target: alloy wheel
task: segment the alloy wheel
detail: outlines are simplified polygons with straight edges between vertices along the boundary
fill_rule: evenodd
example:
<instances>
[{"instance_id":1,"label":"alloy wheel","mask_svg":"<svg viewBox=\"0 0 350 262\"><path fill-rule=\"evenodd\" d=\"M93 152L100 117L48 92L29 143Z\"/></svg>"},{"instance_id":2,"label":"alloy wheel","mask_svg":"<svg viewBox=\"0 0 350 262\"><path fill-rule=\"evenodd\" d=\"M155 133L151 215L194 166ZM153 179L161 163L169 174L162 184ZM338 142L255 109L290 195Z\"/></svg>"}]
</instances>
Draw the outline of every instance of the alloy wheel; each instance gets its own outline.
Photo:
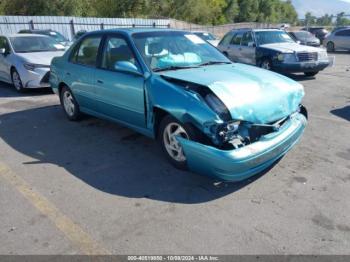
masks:
<instances>
[{"instance_id":1,"label":"alloy wheel","mask_svg":"<svg viewBox=\"0 0 350 262\"><path fill-rule=\"evenodd\" d=\"M21 91L22 89L22 84L19 74L18 75L17 71L13 71L12 76L13 84L17 91Z\"/></svg>"},{"instance_id":2,"label":"alloy wheel","mask_svg":"<svg viewBox=\"0 0 350 262\"><path fill-rule=\"evenodd\" d=\"M71 117L73 116L75 112L75 108L74 99L71 93L67 90L63 93L63 98L62 96L64 108L67 114Z\"/></svg>"},{"instance_id":3,"label":"alloy wheel","mask_svg":"<svg viewBox=\"0 0 350 262\"><path fill-rule=\"evenodd\" d=\"M186 158L183 152L183 149L181 145L178 141L176 137L177 136L184 137L182 138L189 139L189 137L187 133L183 127L179 124L174 122L172 122L168 124L164 130L163 135L163 140L165 148L169 155L172 159L178 162L182 162L186 161Z\"/></svg>"}]
</instances>

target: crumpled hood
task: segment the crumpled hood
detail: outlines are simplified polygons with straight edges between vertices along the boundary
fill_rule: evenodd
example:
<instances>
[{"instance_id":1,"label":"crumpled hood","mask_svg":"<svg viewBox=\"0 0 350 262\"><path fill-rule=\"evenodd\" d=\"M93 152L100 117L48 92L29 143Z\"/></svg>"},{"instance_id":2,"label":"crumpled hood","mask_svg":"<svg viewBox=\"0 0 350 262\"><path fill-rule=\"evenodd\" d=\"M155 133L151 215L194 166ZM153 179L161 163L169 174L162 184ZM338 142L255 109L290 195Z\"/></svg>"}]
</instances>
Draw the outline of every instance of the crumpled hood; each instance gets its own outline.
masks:
<instances>
[{"instance_id":1,"label":"crumpled hood","mask_svg":"<svg viewBox=\"0 0 350 262\"><path fill-rule=\"evenodd\" d=\"M160 73L167 77L194 83L209 87L221 100L226 106L230 112L232 119L237 120L243 120L255 123L271 123L289 115L297 110L300 103L304 95L304 90L302 85L282 75L255 67L241 64L229 64L225 65L214 65L205 67L189 69L168 71Z\"/></svg>"},{"instance_id":2,"label":"crumpled hood","mask_svg":"<svg viewBox=\"0 0 350 262\"><path fill-rule=\"evenodd\" d=\"M16 53L16 55L24 60L24 61L35 64L49 65L51 64L51 60L55 57L64 55L64 51L51 51L49 52L42 52L22 53Z\"/></svg>"},{"instance_id":3,"label":"crumpled hood","mask_svg":"<svg viewBox=\"0 0 350 262\"><path fill-rule=\"evenodd\" d=\"M295 43L275 43L273 44L269 44L261 45L258 47L270 49L283 53L302 52L318 52L322 50L319 48L308 46L302 45Z\"/></svg>"}]
</instances>

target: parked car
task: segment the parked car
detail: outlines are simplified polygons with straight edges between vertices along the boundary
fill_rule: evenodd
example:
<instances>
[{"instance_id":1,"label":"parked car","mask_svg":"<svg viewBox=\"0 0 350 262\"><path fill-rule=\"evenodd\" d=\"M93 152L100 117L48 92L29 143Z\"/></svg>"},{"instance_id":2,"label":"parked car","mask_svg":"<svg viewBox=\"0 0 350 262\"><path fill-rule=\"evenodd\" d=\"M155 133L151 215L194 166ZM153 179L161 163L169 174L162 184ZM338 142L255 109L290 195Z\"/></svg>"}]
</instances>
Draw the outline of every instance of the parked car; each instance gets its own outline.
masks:
<instances>
[{"instance_id":1,"label":"parked car","mask_svg":"<svg viewBox=\"0 0 350 262\"><path fill-rule=\"evenodd\" d=\"M319 48L301 45L297 43L283 30L271 29L242 29L227 33L219 44L217 48L233 61L243 63L255 65L265 69L285 73L291 73L302 72L307 76L313 76L328 66L329 64L328 56L326 50Z\"/></svg>"},{"instance_id":2,"label":"parked car","mask_svg":"<svg viewBox=\"0 0 350 262\"><path fill-rule=\"evenodd\" d=\"M54 58L51 65L50 82L55 93L59 95L64 112L70 120L77 120L82 112L117 122L158 140L164 153L174 166L183 169L188 168L195 172L233 181L245 179L267 168L291 149L301 136L307 122L307 111L301 104L304 93L302 85L284 76L252 66L232 63L214 47L190 32L161 29L134 29L99 30L85 34L61 57Z\"/></svg>"},{"instance_id":3,"label":"parked car","mask_svg":"<svg viewBox=\"0 0 350 262\"><path fill-rule=\"evenodd\" d=\"M24 29L17 32L20 34L36 34L45 35L51 37L57 41L59 43L66 47L69 47L71 43L69 40L60 33L56 31L49 29L45 30L37 29Z\"/></svg>"},{"instance_id":4,"label":"parked car","mask_svg":"<svg viewBox=\"0 0 350 262\"><path fill-rule=\"evenodd\" d=\"M320 46L320 40L312 34L310 32L304 31L291 31L293 32L288 32L291 37L297 42L303 45L318 47Z\"/></svg>"},{"instance_id":5,"label":"parked car","mask_svg":"<svg viewBox=\"0 0 350 262\"><path fill-rule=\"evenodd\" d=\"M311 33L317 37L320 41L321 45L323 42L323 41L328 33L329 33L329 31L323 27L306 27L301 29L304 31L307 31Z\"/></svg>"},{"instance_id":6,"label":"parked car","mask_svg":"<svg viewBox=\"0 0 350 262\"><path fill-rule=\"evenodd\" d=\"M350 26L349 28L343 27L344 28L337 29L328 35L324 41L324 43L327 48L327 50L331 52L337 50L350 50Z\"/></svg>"},{"instance_id":7,"label":"parked car","mask_svg":"<svg viewBox=\"0 0 350 262\"><path fill-rule=\"evenodd\" d=\"M63 53L64 47L51 38L46 36L33 34L13 34L15 35L4 36L0 36L0 80L9 83L13 84L17 91L21 92L25 88L49 87L50 64L53 57L62 55Z\"/></svg>"},{"instance_id":8,"label":"parked car","mask_svg":"<svg viewBox=\"0 0 350 262\"><path fill-rule=\"evenodd\" d=\"M220 41L220 40L216 38L213 34L203 31L193 31L195 32L191 32L194 34L211 44L216 47Z\"/></svg>"}]
</instances>

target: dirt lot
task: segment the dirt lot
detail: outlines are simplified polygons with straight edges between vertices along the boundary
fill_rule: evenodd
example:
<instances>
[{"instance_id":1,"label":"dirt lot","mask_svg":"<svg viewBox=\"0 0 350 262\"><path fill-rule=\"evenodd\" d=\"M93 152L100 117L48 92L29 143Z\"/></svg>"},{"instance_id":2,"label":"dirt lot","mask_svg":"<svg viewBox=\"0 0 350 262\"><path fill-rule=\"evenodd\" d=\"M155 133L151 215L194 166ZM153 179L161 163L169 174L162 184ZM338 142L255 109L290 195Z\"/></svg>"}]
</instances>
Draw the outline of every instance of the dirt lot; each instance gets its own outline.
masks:
<instances>
[{"instance_id":1,"label":"dirt lot","mask_svg":"<svg viewBox=\"0 0 350 262\"><path fill-rule=\"evenodd\" d=\"M300 143L268 172L252 180L239 183L220 183L198 175L176 170L165 161L155 142L118 125L86 116L81 122L69 122L60 108L57 97L49 92L36 90L19 95L7 84L0 83L0 254L82 254L86 253L149 254L350 254L350 53L337 53L336 66L321 73L315 78L307 79L301 75L293 77L305 86L306 94L304 102L309 111L309 125Z\"/></svg>"}]
</instances>

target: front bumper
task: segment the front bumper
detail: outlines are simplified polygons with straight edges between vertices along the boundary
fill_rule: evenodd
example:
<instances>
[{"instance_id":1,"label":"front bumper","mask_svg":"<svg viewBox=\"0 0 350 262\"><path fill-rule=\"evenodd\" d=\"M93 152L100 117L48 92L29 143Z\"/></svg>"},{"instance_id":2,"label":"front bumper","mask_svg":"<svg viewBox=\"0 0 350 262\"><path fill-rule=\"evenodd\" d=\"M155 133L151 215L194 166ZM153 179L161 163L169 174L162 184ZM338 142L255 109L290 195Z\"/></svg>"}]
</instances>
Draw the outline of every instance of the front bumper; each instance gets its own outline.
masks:
<instances>
[{"instance_id":1,"label":"front bumper","mask_svg":"<svg viewBox=\"0 0 350 262\"><path fill-rule=\"evenodd\" d=\"M300 62L287 63L281 62L277 62L277 61L273 64L273 68L275 71L287 73L311 72L318 72L323 70L330 65L329 61L320 61Z\"/></svg>"},{"instance_id":2,"label":"front bumper","mask_svg":"<svg viewBox=\"0 0 350 262\"><path fill-rule=\"evenodd\" d=\"M279 131L261 137L260 140L251 144L238 149L230 150L221 150L214 147L205 145L192 141L181 138L178 138L182 146L187 159L188 168L197 173L217 178L226 181L238 181L246 179L266 169L290 150L299 140L304 130L307 123L306 117L299 113L291 117L291 119L281 127Z\"/></svg>"},{"instance_id":3,"label":"front bumper","mask_svg":"<svg viewBox=\"0 0 350 262\"><path fill-rule=\"evenodd\" d=\"M33 71L28 70L24 68L20 68L19 72L24 89L25 88L45 88L50 87L49 79L50 69L51 68L37 68Z\"/></svg>"}]
</instances>

